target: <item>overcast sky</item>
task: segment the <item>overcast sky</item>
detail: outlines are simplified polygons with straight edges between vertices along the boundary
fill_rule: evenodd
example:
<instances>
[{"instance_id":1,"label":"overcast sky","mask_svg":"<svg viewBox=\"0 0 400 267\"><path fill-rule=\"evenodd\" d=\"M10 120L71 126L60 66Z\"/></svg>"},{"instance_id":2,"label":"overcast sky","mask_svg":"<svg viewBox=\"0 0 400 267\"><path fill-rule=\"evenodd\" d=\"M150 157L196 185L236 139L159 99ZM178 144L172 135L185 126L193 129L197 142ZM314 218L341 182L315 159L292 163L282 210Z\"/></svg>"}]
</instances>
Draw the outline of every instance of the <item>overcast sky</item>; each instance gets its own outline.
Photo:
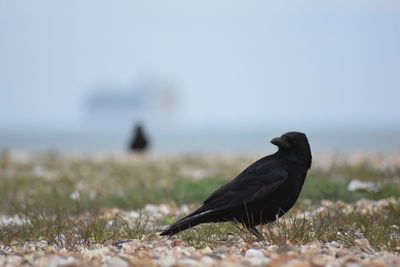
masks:
<instances>
[{"instance_id":1,"label":"overcast sky","mask_svg":"<svg viewBox=\"0 0 400 267\"><path fill-rule=\"evenodd\" d=\"M400 1L257 1L102 1L98 0L38 1L0 0L0 125L13 127L18 126L78 125L82 119L82 104L89 92L100 85L128 86L147 77L159 77L178 85L182 124L189 125L230 125L285 124L343 128L361 125L371 128L400 126Z\"/></svg>"}]
</instances>

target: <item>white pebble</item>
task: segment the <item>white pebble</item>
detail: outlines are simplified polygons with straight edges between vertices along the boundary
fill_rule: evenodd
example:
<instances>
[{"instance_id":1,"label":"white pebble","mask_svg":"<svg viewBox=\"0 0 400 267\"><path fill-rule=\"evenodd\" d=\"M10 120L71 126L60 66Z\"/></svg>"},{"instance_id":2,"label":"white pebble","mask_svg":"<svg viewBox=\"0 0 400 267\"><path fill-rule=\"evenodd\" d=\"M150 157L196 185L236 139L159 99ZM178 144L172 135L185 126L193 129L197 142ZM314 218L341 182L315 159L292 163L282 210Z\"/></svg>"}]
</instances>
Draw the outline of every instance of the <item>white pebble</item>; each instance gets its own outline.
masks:
<instances>
[{"instance_id":1,"label":"white pebble","mask_svg":"<svg viewBox=\"0 0 400 267\"><path fill-rule=\"evenodd\" d=\"M249 251L248 249L245 255L245 257L264 257L264 256L263 252L262 252L258 250L253 249L249 249Z\"/></svg>"}]
</instances>

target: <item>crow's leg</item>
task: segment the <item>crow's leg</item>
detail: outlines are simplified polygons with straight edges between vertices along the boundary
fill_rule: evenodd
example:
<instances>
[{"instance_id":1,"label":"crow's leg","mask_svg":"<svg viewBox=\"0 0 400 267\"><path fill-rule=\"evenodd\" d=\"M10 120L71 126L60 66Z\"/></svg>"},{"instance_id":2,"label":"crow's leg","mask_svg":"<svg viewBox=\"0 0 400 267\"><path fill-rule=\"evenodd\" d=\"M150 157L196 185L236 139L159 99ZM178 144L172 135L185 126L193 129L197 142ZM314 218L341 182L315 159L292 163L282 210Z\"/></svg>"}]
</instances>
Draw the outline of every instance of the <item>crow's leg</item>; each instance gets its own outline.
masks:
<instances>
[{"instance_id":1,"label":"crow's leg","mask_svg":"<svg viewBox=\"0 0 400 267\"><path fill-rule=\"evenodd\" d=\"M259 239L262 240L264 239L264 237L255 227L255 226L251 227L246 228Z\"/></svg>"}]
</instances>

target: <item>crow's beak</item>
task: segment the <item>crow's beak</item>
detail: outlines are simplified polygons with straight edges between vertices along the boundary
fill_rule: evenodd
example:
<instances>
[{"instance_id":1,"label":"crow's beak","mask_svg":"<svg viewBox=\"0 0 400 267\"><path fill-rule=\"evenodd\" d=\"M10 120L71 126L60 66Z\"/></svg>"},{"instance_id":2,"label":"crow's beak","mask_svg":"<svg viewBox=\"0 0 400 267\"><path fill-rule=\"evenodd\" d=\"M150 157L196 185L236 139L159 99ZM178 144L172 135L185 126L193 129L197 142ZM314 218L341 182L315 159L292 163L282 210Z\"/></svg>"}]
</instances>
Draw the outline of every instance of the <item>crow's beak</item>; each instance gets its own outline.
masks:
<instances>
[{"instance_id":1,"label":"crow's beak","mask_svg":"<svg viewBox=\"0 0 400 267\"><path fill-rule=\"evenodd\" d=\"M278 137L273 139L272 138L271 143L281 148L287 148L289 147L289 143L287 141L284 137Z\"/></svg>"}]
</instances>

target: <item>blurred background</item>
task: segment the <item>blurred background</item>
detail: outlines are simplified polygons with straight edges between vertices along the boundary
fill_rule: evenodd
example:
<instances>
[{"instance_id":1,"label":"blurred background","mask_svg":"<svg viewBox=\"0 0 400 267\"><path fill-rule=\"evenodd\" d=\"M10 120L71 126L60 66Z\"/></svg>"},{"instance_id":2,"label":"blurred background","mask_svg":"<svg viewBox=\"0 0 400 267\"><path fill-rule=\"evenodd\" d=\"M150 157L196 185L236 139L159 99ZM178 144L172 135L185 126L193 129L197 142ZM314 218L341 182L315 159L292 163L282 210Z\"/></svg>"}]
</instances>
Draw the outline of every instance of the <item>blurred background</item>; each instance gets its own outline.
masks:
<instances>
[{"instance_id":1,"label":"blurred background","mask_svg":"<svg viewBox=\"0 0 400 267\"><path fill-rule=\"evenodd\" d=\"M126 151L136 123L141 123L151 143L151 152L225 151L269 151L274 149L269 140L288 131L295 130L305 132L309 138L314 151L392 151L400 148L400 2L396 1L231 1L111 1L97 0L39 1L0 0L0 149L35 151Z\"/></svg>"}]
</instances>

